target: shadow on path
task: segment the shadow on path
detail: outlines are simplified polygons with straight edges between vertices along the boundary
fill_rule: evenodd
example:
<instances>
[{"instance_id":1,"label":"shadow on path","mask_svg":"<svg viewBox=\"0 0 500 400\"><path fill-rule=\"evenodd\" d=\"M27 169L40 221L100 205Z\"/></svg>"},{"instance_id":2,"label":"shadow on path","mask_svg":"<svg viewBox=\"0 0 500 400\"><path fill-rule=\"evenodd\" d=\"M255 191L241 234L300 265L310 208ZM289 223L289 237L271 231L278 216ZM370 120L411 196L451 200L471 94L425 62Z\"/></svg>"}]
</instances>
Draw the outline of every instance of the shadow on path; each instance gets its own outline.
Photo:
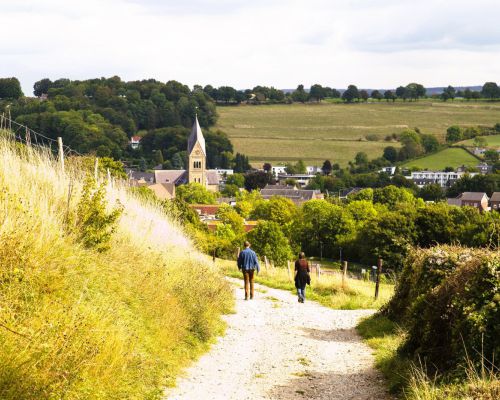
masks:
<instances>
[{"instance_id":1,"label":"shadow on path","mask_svg":"<svg viewBox=\"0 0 500 400\"><path fill-rule=\"evenodd\" d=\"M347 372L345 373L324 373L316 371L312 371L305 368L291 375L290 380L283 385L275 385L268 393L270 398L278 400L299 400L303 399L328 400L334 399L351 400L386 400L391 398L383 387L383 383L378 375L367 370L354 373Z\"/></svg>"},{"instance_id":2,"label":"shadow on path","mask_svg":"<svg viewBox=\"0 0 500 400\"><path fill-rule=\"evenodd\" d=\"M300 328L304 332L304 336L309 339L313 339L330 342L358 343L360 340L355 328L344 329L324 330L317 329L311 328Z\"/></svg>"}]
</instances>

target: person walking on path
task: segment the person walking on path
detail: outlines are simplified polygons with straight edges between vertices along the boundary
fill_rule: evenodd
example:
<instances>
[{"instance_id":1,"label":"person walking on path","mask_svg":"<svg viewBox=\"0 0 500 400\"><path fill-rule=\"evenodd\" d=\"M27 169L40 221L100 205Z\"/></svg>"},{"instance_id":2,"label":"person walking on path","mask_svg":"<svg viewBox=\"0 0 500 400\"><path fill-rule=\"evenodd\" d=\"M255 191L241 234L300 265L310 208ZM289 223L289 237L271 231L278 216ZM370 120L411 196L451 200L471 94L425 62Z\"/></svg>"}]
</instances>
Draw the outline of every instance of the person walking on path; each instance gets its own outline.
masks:
<instances>
[{"instance_id":1,"label":"person walking on path","mask_svg":"<svg viewBox=\"0 0 500 400\"><path fill-rule=\"evenodd\" d=\"M304 303L305 299L305 292L306 284L310 284L310 277L309 273L310 271L308 261L306 260L304 252L300 252L298 260L296 260L295 265L295 286L297 289L298 298L298 302Z\"/></svg>"},{"instance_id":2,"label":"person walking on path","mask_svg":"<svg viewBox=\"0 0 500 400\"><path fill-rule=\"evenodd\" d=\"M244 280L245 296L245 300L248 300L248 298L253 299L254 295L254 273L257 269L257 275L260 271L260 266L257 257L256 253L250 249L250 243L247 241L244 242L245 249L241 251L238 257L237 263L238 269L243 272Z\"/></svg>"}]
</instances>

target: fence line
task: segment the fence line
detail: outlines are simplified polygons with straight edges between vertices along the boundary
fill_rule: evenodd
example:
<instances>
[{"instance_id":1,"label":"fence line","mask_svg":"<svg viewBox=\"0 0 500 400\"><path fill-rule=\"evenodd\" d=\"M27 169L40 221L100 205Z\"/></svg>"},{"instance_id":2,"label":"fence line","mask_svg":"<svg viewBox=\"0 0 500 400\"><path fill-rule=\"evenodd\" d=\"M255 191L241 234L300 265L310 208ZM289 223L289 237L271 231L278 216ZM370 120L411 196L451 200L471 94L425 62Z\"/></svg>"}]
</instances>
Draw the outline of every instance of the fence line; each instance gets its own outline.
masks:
<instances>
[{"instance_id":1,"label":"fence line","mask_svg":"<svg viewBox=\"0 0 500 400\"><path fill-rule=\"evenodd\" d=\"M3 112L0 116L0 128L9 131L15 140L31 147L38 147L42 149L46 148L53 152L54 152L53 145L59 149L58 140L46 136L34 130L23 124L21 124L12 119ZM63 144L62 147L64 155L70 156L73 155L82 156L84 155L68 146Z\"/></svg>"}]
</instances>

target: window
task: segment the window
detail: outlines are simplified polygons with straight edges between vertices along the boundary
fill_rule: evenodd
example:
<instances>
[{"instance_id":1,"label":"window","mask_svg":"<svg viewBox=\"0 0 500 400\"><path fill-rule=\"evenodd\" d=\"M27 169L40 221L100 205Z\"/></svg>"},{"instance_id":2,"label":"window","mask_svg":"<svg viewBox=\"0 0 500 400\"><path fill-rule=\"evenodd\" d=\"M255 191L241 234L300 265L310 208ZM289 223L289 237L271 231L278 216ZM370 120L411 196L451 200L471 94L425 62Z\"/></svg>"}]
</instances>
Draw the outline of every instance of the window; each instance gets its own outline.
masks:
<instances>
[{"instance_id":1,"label":"window","mask_svg":"<svg viewBox=\"0 0 500 400\"><path fill-rule=\"evenodd\" d=\"M194 161L193 164L193 168L198 169L199 169L203 166L202 165L201 161Z\"/></svg>"}]
</instances>

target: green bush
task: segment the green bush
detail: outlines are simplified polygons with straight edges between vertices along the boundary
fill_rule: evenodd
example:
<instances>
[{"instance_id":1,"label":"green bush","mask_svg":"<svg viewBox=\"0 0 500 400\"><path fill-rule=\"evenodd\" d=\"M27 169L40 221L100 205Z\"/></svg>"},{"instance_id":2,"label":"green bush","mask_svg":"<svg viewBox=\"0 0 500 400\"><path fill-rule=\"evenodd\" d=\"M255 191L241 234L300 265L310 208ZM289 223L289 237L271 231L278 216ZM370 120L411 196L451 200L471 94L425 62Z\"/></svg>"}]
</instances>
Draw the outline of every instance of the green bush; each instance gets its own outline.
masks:
<instances>
[{"instance_id":1,"label":"green bush","mask_svg":"<svg viewBox=\"0 0 500 400\"><path fill-rule=\"evenodd\" d=\"M78 236L85 247L97 249L99 251L104 251L108 249L111 237L116 228L118 219L123 211L123 207L119 205L108 213L107 207L105 184L97 185L93 178L88 177L84 184L82 194L77 208L76 223L76 228Z\"/></svg>"},{"instance_id":2,"label":"green bush","mask_svg":"<svg viewBox=\"0 0 500 400\"><path fill-rule=\"evenodd\" d=\"M434 248L413 250L407 259L393 298L383 310L392 319L401 323L408 331L408 336L400 350L404 354L415 359L419 358L440 372L455 371L467 356L478 365L483 355L489 359L500 353L500 265L500 253L494 251L447 246L439 246Z\"/></svg>"}]
</instances>

